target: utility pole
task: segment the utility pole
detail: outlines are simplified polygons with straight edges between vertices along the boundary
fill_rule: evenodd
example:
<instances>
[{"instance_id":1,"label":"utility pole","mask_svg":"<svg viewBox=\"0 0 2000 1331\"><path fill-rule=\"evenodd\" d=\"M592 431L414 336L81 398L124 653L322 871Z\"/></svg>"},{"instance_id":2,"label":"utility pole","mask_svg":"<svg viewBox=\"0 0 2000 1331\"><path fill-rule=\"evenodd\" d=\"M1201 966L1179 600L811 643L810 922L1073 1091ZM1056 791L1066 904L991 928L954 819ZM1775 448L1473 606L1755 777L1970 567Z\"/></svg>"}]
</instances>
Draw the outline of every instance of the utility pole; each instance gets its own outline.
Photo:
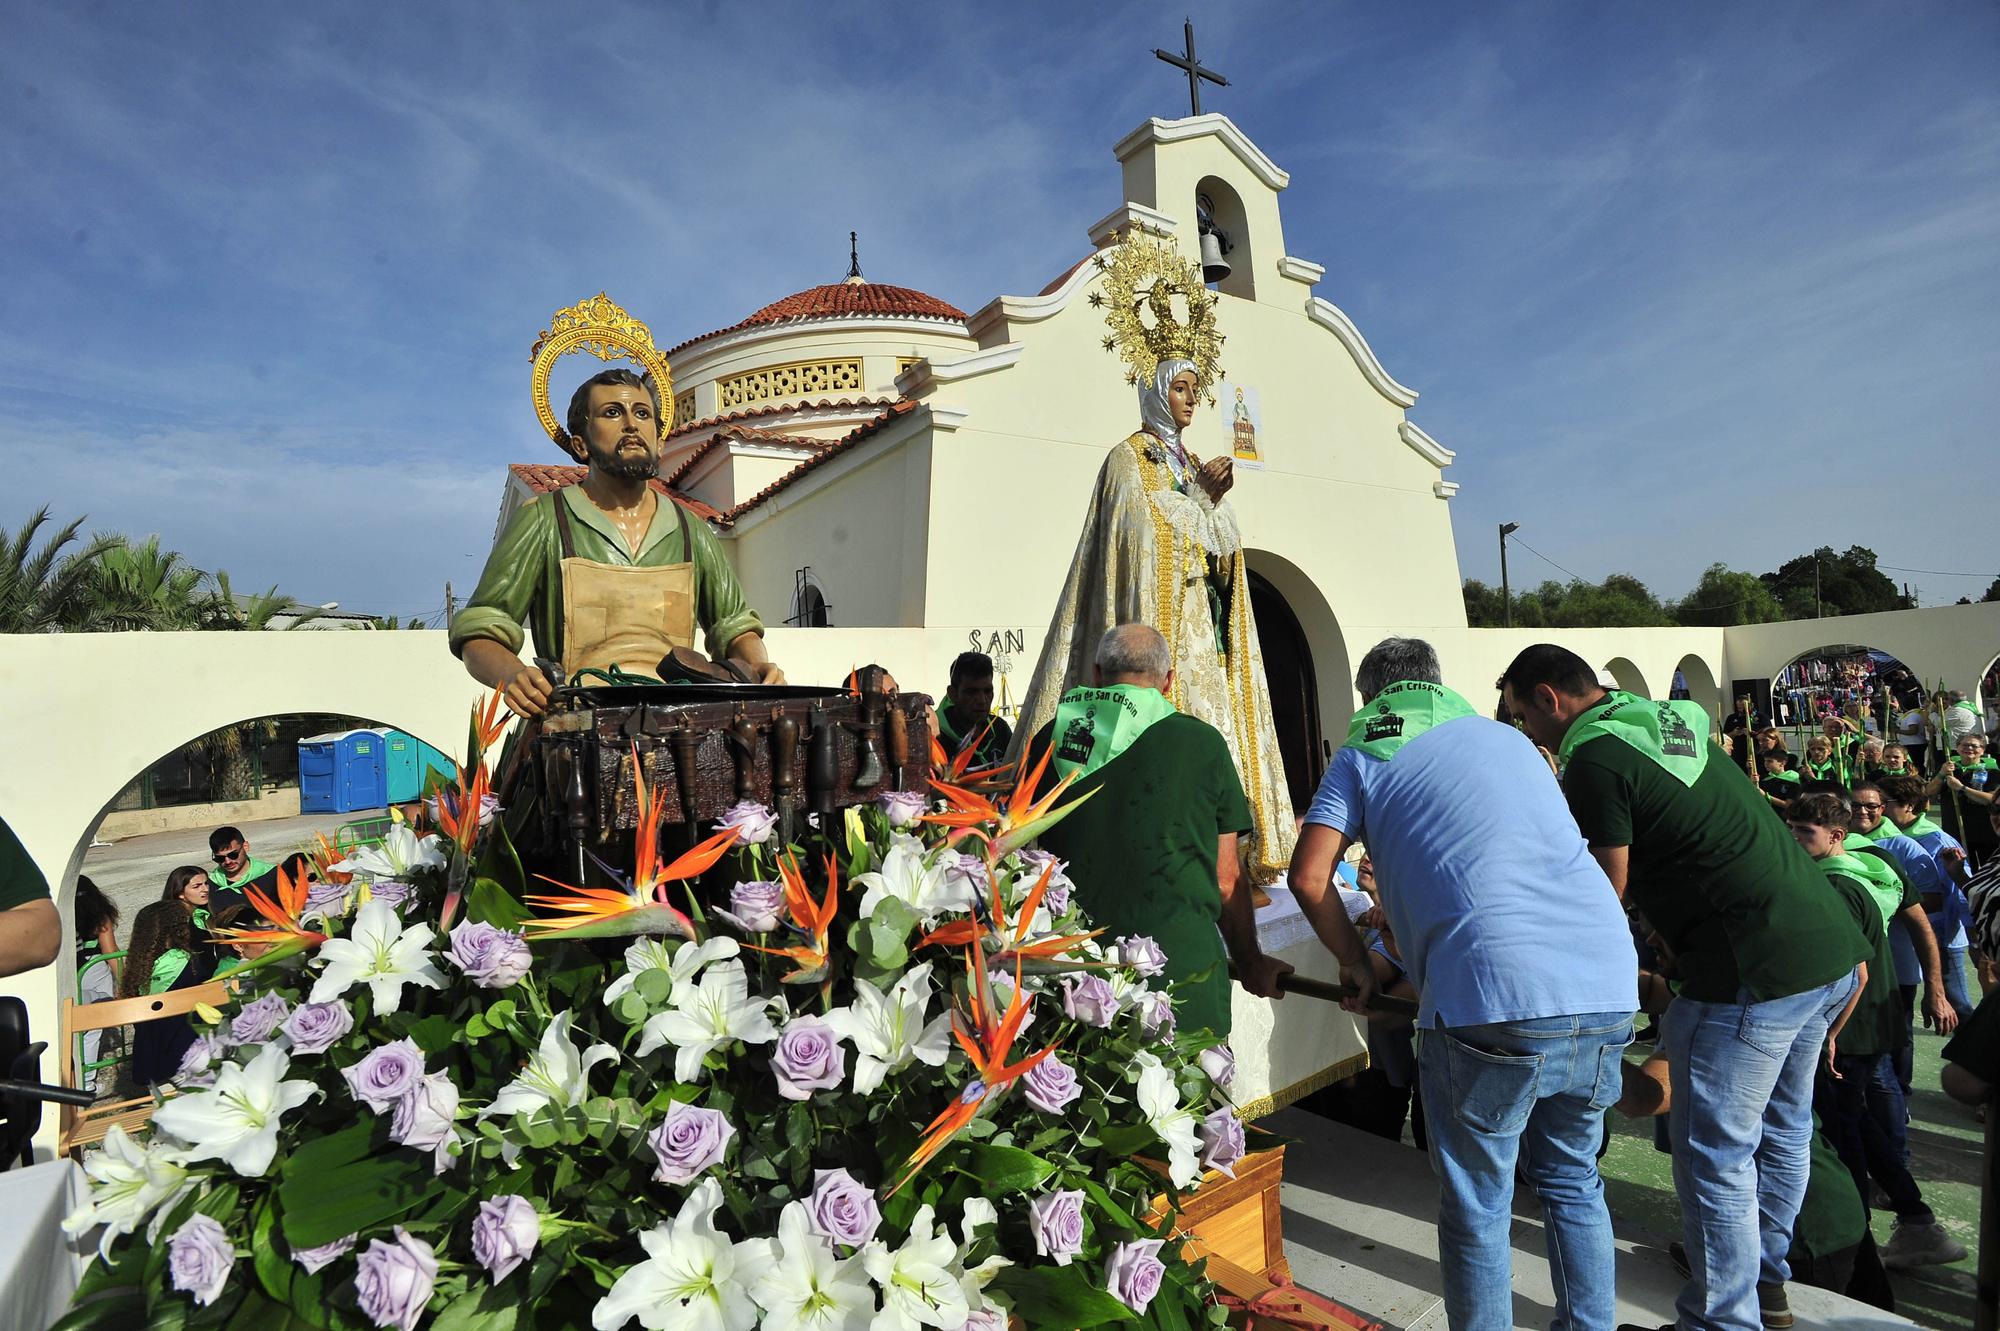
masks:
<instances>
[{"instance_id":1,"label":"utility pole","mask_svg":"<svg viewBox=\"0 0 2000 1331\"><path fill-rule=\"evenodd\" d=\"M444 592L445 616L445 627L449 629L451 621L455 616L455 599L451 582L447 579Z\"/></svg>"},{"instance_id":2,"label":"utility pole","mask_svg":"<svg viewBox=\"0 0 2000 1331\"><path fill-rule=\"evenodd\" d=\"M1520 524L1511 522L1498 525L1503 598L1503 623L1506 628L1512 628L1511 595L1508 572L1506 539L1508 535L1518 530Z\"/></svg>"}]
</instances>

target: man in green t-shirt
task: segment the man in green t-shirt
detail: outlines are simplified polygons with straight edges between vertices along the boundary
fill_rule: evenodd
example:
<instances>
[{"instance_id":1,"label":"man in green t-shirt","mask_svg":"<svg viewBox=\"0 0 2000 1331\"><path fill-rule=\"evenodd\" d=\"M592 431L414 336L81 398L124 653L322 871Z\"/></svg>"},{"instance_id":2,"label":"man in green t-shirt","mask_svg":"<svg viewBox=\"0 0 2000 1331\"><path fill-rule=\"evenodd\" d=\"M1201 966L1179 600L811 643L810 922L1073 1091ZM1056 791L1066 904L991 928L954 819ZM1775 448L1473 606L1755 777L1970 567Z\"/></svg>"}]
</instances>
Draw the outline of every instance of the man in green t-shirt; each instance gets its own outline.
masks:
<instances>
[{"instance_id":1,"label":"man in green t-shirt","mask_svg":"<svg viewBox=\"0 0 2000 1331\"><path fill-rule=\"evenodd\" d=\"M951 664L944 702L937 709L939 740L949 757L956 757L969 747L976 750L969 764L974 767L988 766L1003 759L1013 738L1008 722L993 713L995 674L992 657L974 650L961 653Z\"/></svg>"},{"instance_id":2,"label":"man in green t-shirt","mask_svg":"<svg viewBox=\"0 0 2000 1331\"><path fill-rule=\"evenodd\" d=\"M1601 688L1594 668L1564 647L1542 643L1520 652L1501 679L1504 703L1533 741L1559 756L1566 798L1590 848L1621 897L1641 911L1677 959L1682 991L1661 1022L1673 1083L1674 1173L1692 1274L1676 1305L1684 1325L1760 1331L1759 1291L1780 1288L1807 1172L1813 1080L1828 1030L1857 989L1856 967L1874 951L1761 792L1740 778L1710 739L1708 718L1692 703L1656 703Z\"/></svg>"},{"instance_id":3,"label":"man in green t-shirt","mask_svg":"<svg viewBox=\"0 0 2000 1331\"><path fill-rule=\"evenodd\" d=\"M62 947L62 920L53 902L47 880L6 823L0 821L0 977L16 975L52 963Z\"/></svg>"},{"instance_id":4,"label":"man in green t-shirt","mask_svg":"<svg viewBox=\"0 0 2000 1331\"><path fill-rule=\"evenodd\" d=\"M1248 882L1240 878L1236 839L1253 826L1249 806L1223 736L1207 723L1175 711L1166 697L1172 686L1171 654L1159 632L1144 624L1121 624L1103 634L1095 656L1094 684L1065 692L1053 720L1032 738L1027 759L1033 765L1050 755L1042 791L1068 775L1076 778L1065 799L1092 796L1039 839L1042 848L1066 859L1078 899L1106 940L1151 939L1166 956L1164 978L1176 982L1176 1018L1184 1029L1205 1028L1226 1036L1230 1027L1230 985L1224 947L1250 992L1274 997L1278 976L1292 967L1260 952Z\"/></svg>"},{"instance_id":5,"label":"man in green t-shirt","mask_svg":"<svg viewBox=\"0 0 2000 1331\"><path fill-rule=\"evenodd\" d=\"M1814 792L1792 801L1786 815L1794 837L1818 865L1875 951L1864 965L1864 982L1845 1020L1829 1032L1830 1066L1819 1075L1813 1102L1831 1141L1865 1193L1870 1178L1883 1189L1896 1216L1895 1232L1882 1253L1884 1264L1893 1269L1959 1261L1966 1249L1946 1233L1924 1201L1901 1150L1867 1102L1871 1096L1888 1098L1885 1114L1901 1121L1905 1109L1889 1057L1910 1037L1895 984L1894 965L1878 893L1900 897L1909 890L1883 860L1846 853L1848 809L1840 795Z\"/></svg>"}]
</instances>

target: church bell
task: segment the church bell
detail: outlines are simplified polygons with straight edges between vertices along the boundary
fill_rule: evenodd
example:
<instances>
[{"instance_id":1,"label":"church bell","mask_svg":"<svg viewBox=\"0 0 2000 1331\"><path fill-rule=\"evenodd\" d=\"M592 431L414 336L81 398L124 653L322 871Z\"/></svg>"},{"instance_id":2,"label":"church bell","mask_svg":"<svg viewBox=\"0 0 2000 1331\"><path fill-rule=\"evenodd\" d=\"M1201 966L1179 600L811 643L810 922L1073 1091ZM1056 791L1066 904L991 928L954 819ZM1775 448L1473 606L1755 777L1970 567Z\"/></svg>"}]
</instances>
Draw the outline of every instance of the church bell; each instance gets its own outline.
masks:
<instances>
[{"instance_id":1,"label":"church bell","mask_svg":"<svg viewBox=\"0 0 2000 1331\"><path fill-rule=\"evenodd\" d=\"M1231 271L1231 266L1225 257L1224 247L1220 233L1212 230L1202 232L1199 238L1203 281L1208 284L1218 283L1227 278Z\"/></svg>"}]
</instances>

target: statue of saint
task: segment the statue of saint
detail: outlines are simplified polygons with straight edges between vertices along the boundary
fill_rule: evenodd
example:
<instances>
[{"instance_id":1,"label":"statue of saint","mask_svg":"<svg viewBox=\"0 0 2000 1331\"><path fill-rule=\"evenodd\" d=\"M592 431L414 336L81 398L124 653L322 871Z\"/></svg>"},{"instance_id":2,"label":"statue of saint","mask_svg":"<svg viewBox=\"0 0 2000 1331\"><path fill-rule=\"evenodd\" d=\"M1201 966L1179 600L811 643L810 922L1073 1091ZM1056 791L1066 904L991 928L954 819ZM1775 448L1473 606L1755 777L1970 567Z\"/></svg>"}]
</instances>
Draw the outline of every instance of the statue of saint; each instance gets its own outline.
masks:
<instances>
[{"instance_id":1,"label":"statue of saint","mask_svg":"<svg viewBox=\"0 0 2000 1331\"><path fill-rule=\"evenodd\" d=\"M476 681L504 689L506 705L523 717L541 716L553 693L548 675L520 655L531 624L537 657L560 662L564 679L590 669L654 676L672 649L693 647L699 630L711 658L732 660L758 683L783 683L783 674L766 656L761 618L746 602L736 578L707 524L652 487L661 452L664 367L646 330L601 296L556 316L561 337L537 342L536 400L551 435L589 469L581 483L539 496L513 515L488 559L475 593L450 624L449 645ZM601 371L578 388L569 405L566 432L554 425L546 403L547 361L587 334L603 338L609 332L640 341L650 380L624 368ZM563 332L565 316L576 326Z\"/></svg>"},{"instance_id":2,"label":"statue of saint","mask_svg":"<svg viewBox=\"0 0 2000 1331\"><path fill-rule=\"evenodd\" d=\"M1233 482L1233 460L1225 455L1204 463L1185 448L1180 437L1218 377L1221 337L1214 331L1214 297L1200 283L1199 273L1166 244L1129 236L1114 261L1098 260L1108 275L1097 304L1110 304L1109 324L1137 383L1142 428L1112 449L1100 468L1090 508L1016 728L1017 744L1047 725L1065 691L1091 682L1095 646L1108 628L1137 621L1156 628L1167 641L1175 667L1170 699L1176 708L1210 724L1225 736L1255 818L1252 833L1241 841L1245 870L1256 885L1275 881L1291 858L1296 831L1249 594L1242 542L1235 512L1225 497ZM1177 320L1176 300L1188 310Z\"/></svg>"}]
</instances>

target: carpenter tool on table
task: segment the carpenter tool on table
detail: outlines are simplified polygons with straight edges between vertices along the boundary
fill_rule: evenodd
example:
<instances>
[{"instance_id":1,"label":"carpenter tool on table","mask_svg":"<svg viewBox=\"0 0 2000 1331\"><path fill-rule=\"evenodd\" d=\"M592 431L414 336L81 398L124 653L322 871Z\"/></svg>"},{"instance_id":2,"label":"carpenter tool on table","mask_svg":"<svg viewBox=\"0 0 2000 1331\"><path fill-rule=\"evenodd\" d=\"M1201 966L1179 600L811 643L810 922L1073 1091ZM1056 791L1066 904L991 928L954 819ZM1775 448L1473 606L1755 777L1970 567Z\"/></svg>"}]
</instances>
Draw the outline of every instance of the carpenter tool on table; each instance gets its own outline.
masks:
<instances>
[{"instance_id":1,"label":"carpenter tool on table","mask_svg":"<svg viewBox=\"0 0 2000 1331\"><path fill-rule=\"evenodd\" d=\"M778 820L781 840L788 845L795 839L797 828L797 786L793 771L799 736L799 727L796 718L781 713L772 723L773 751L773 772L772 789Z\"/></svg>"}]
</instances>

